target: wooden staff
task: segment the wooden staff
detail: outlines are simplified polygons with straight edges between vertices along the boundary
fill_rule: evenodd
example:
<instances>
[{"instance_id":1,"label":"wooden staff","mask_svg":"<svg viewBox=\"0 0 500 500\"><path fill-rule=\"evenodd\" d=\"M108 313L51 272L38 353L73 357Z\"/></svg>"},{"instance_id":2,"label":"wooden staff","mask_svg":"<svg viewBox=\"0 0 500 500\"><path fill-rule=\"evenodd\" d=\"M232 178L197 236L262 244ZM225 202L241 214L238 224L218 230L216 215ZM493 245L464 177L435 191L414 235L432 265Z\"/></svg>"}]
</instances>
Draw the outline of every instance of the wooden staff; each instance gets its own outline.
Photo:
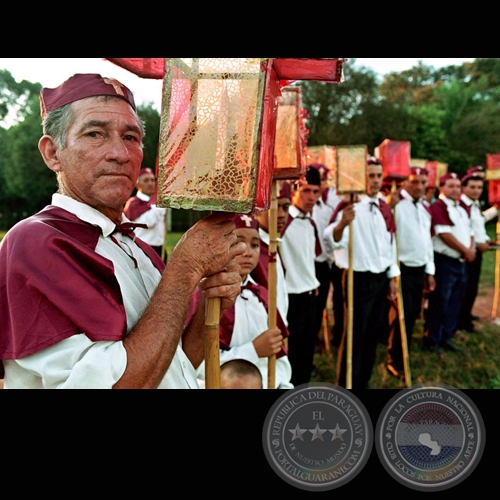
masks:
<instances>
[{"instance_id":1,"label":"wooden staff","mask_svg":"<svg viewBox=\"0 0 500 500\"><path fill-rule=\"evenodd\" d=\"M166 262L167 252L167 245L168 225L169 209L166 209L165 215L165 219L164 224L165 230L163 243L161 251L161 257L164 262Z\"/></svg>"},{"instance_id":2,"label":"wooden staff","mask_svg":"<svg viewBox=\"0 0 500 500\"><path fill-rule=\"evenodd\" d=\"M268 321L269 329L276 328L277 324L277 271L276 267L277 263L277 214L278 210L277 193L277 181L273 179L271 198L271 204L269 214L269 243L268 254L269 258L268 263L268 293L269 297L268 310ZM276 384L275 380L276 362L276 355L271 355L268 359L268 389L274 389Z\"/></svg>"},{"instance_id":3,"label":"wooden staff","mask_svg":"<svg viewBox=\"0 0 500 500\"><path fill-rule=\"evenodd\" d=\"M401 280L401 275L395 278L398 286L397 299L397 303L398 315L402 348L405 379L406 386L409 387L412 385L409 359L409 355L406 331L402 291ZM396 261L399 267L400 265L398 247L397 235L395 235L396 253ZM393 195L397 190L396 181L393 181L392 188ZM394 217L396 217L396 205L394 208Z\"/></svg>"},{"instance_id":4,"label":"wooden staff","mask_svg":"<svg viewBox=\"0 0 500 500\"><path fill-rule=\"evenodd\" d=\"M497 316L498 306L500 294L500 250L496 250L495 281L495 289L493 301L492 316L494 320ZM496 225L496 243L499 244L500 242L500 221L498 221Z\"/></svg>"},{"instance_id":5,"label":"wooden staff","mask_svg":"<svg viewBox=\"0 0 500 500\"><path fill-rule=\"evenodd\" d=\"M205 313L205 380L207 389L220 389L220 348L219 327L221 307L221 301L220 297L216 297L207 299Z\"/></svg>"},{"instance_id":6,"label":"wooden staff","mask_svg":"<svg viewBox=\"0 0 500 500\"><path fill-rule=\"evenodd\" d=\"M337 192L342 195L346 194L350 194L350 203L354 204L354 195L357 193L366 193L366 171L368 152L366 145L359 146L336 146L337 184ZM354 274L354 234L352 220L348 225L349 230L348 251L347 286L346 329L346 389L352 389L352 358L353 348L354 286L353 282Z\"/></svg>"},{"instance_id":7,"label":"wooden staff","mask_svg":"<svg viewBox=\"0 0 500 500\"><path fill-rule=\"evenodd\" d=\"M347 348L346 371L346 389L352 389L352 363L353 341L353 301L354 297L353 276L353 228L352 221L348 224L349 230L348 255L349 268L348 266L347 285ZM351 194L351 204L353 203L355 195Z\"/></svg>"}]
</instances>

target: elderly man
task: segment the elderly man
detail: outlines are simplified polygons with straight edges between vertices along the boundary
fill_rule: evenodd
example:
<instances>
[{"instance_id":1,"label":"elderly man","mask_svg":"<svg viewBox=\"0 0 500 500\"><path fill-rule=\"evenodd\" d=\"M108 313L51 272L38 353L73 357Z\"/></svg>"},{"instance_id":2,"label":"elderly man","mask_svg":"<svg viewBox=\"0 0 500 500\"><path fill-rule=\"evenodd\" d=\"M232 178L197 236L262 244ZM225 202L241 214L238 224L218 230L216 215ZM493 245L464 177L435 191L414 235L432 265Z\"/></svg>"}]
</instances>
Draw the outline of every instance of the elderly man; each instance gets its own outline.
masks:
<instances>
[{"instance_id":1,"label":"elderly man","mask_svg":"<svg viewBox=\"0 0 500 500\"><path fill-rule=\"evenodd\" d=\"M42 90L40 95L43 135L39 142L39 150L48 168L57 174L59 189L48 207L15 225L2 240L0 248L0 356L5 372L5 388L197 388L196 371L204 356L204 307L202 302L189 324L185 324L193 292L199 286L203 299L220 296L222 310L232 305L240 290L241 281L234 258L245 251L245 243L237 243L231 216L220 213L207 217L188 230L172 254L167 267L151 248L134 235L133 226L123 214L123 208L136 183L142 160L143 125L137 113L132 93L120 82L94 74L76 74L56 88Z\"/></svg>"},{"instance_id":2,"label":"elderly man","mask_svg":"<svg viewBox=\"0 0 500 500\"><path fill-rule=\"evenodd\" d=\"M378 159L369 157L366 173L367 178L366 192L356 203L341 202L334 213L331 224L324 230L323 235L335 253L335 262L344 271L344 284L347 284L347 273L350 265L353 269L354 311L352 330L353 345L352 362L352 389L368 389L376 356L376 351L381 332L387 329L387 300L395 300L397 296L397 284L395 279L400 273L396 260L395 222L389 206L378 195L382 186L382 165ZM337 384L345 387L347 383L346 377L347 367L347 329L344 329L343 336L339 347L337 367ZM353 236L353 262L349 262L349 240ZM348 295L346 290L344 296L347 302Z\"/></svg>"},{"instance_id":3,"label":"elderly man","mask_svg":"<svg viewBox=\"0 0 500 500\"><path fill-rule=\"evenodd\" d=\"M424 337L424 348L435 353L441 354L443 349L449 351L461 351L462 349L453 343L452 338L456 331L460 308L463 300L467 283L467 264L473 262L476 257L476 250L470 218L466 210L460 205L459 200L461 193L461 182L457 173L451 171L439 179L440 193L438 198L430 207L432 218L432 224L436 288L428 297L428 309L426 329Z\"/></svg>"}]
</instances>

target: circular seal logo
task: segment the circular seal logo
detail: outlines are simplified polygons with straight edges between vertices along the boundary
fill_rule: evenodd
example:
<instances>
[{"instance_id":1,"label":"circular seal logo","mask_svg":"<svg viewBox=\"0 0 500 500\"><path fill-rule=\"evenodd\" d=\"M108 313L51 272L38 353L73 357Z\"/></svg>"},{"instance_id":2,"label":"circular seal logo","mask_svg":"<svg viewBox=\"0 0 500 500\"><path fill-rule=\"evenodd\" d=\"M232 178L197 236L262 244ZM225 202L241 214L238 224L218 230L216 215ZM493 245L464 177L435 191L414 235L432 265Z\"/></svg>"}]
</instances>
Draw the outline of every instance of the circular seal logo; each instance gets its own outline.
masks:
<instances>
[{"instance_id":1,"label":"circular seal logo","mask_svg":"<svg viewBox=\"0 0 500 500\"><path fill-rule=\"evenodd\" d=\"M378 420L375 435L376 448L379 458L390 475L401 483L412 489L423 491L437 491L447 489L463 481L476 467L484 450L485 436L484 423L478 409L466 395L451 387L439 384L417 385L399 392L387 404Z\"/></svg>"},{"instance_id":2,"label":"circular seal logo","mask_svg":"<svg viewBox=\"0 0 500 500\"><path fill-rule=\"evenodd\" d=\"M347 390L329 383L311 383L301 385L289 390L278 399L267 414L263 430L263 446L267 460L276 473L285 481L298 488L311 491L326 491L342 486L353 479L362 469L369 457L373 443L373 427L368 413L362 403Z\"/></svg>"}]
</instances>

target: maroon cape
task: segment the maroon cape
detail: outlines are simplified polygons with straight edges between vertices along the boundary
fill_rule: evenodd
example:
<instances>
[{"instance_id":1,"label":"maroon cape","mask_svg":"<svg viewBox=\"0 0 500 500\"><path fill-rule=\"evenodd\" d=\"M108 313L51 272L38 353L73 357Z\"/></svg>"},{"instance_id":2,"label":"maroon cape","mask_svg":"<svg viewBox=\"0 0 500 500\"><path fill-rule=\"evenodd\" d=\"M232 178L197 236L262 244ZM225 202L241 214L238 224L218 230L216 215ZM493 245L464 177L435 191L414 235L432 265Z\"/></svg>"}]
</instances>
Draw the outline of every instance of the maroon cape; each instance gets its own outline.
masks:
<instances>
[{"instance_id":1,"label":"maroon cape","mask_svg":"<svg viewBox=\"0 0 500 500\"><path fill-rule=\"evenodd\" d=\"M432 224L431 233L434 237L435 233L435 225L442 225L455 226L451 219L449 215L448 209L446 203L442 199L438 198L436 201L431 204L429 208L432 218Z\"/></svg>"},{"instance_id":2,"label":"maroon cape","mask_svg":"<svg viewBox=\"0 0 500 500\"><path fill-rule=\"evenodd\" d=\"M127 218L131 221L135 221L138 217L149 210L150 210L153 198L152 198L147 202L141 199L136 196L129 198L124 208L124 213Z\"/></svg>"},{"instance_id":3,"label":"maroon cape","mask_svg":"<svg viewBox=\"0 0 500 500\"><path fill-rule=\"evenodd\" d=\"M126 316L119 284L115 277L113 263L94 251L101 233L100 228L82 221L72 214L58 207L48 206L40 212L20 222L9 231L3 239L0 254L0 359L17 359L37 352L71 336L84 332L92 341L107 340L121 340L126 332ZM150 258L161 272L165 264L149 245L136 238L136 242ZM3 366L0 360L0 377L3 376Z\"/></svg>"},{"instance_id":4,"label":"maroon cape","mask_svg":"<svg viewBox=\"0 0 500 500\"><path fill-rule=\"evenodd\" d=\"M391 237L395 233L397 228L394 216L390 207L383 199L379 199L379 208L382 214L385 221L388 232L391 233ZM336 220L337 214L352 202L346 200L342 200L337 206L329 222L332 223Z\"/></svg>"}]
</instances>

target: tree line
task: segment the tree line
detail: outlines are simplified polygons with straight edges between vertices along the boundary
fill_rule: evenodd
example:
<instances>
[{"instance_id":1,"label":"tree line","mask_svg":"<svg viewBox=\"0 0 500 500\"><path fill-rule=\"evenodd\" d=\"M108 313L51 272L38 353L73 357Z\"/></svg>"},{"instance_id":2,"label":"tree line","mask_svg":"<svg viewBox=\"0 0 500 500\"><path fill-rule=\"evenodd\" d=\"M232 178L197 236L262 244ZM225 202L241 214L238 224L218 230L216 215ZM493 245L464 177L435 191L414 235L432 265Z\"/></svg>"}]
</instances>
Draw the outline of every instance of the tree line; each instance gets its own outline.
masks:
<instances>
[{"instance_id":1,"label":"tree line","mask_svg":"<svg viewBox=\"0 0 500 500\"><path fill-rule=\"evenodd\" d=\"M411 141L411 157L438 161L449 165L449 169L462 174L472 165L485 165L487 153L500 153L500 58L483 58L459 65L436 69L421 62L410 69L385 75L381 81L373 70L356 64L356 59L349 59L344 65L344 78L341 84L330 84L313 81L295 82L302 87L303 106L307 112L308 145L366 145L370 153L387 138L394 140ZM49 203L53 192L57 189L55 176L45 165L39 153L37 145L42 133L39 104L40 83L26 81L16 82L9 71L0 69L0 229L6 230L18 221L36 212ZM159 134L160 114L151 104L138 106L138 111L146 126L146 135L144 139L144 166L155 166Z\"/></svg>"}]
</instances>

